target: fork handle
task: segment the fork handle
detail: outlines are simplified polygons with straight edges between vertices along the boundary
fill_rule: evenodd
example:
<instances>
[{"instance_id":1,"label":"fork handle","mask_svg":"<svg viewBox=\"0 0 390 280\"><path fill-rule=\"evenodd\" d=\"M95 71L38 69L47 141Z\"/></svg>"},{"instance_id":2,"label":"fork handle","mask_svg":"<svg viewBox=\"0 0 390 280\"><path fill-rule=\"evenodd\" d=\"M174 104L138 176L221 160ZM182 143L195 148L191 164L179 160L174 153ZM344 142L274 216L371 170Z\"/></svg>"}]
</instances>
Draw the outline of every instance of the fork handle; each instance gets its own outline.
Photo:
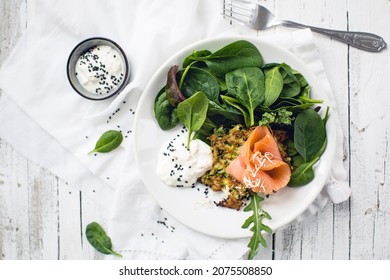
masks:
<instances>
[{"instance_id":1,"label":"fork handle","mask_svg":"<svg viewBox=\"0 0 390 280\"><path fill-rule=\"evenodd\" d=\"M302 24L291 21L285 20L278 23L287 27L305 28L309 28L313 31L330 37L359 49L364 50L370 52L379 52L384 49L385 49L387 45L383 38L377 35L370 33L362 32L342 31L326 29L307 25Z\"/></svg>"}]
</instances>

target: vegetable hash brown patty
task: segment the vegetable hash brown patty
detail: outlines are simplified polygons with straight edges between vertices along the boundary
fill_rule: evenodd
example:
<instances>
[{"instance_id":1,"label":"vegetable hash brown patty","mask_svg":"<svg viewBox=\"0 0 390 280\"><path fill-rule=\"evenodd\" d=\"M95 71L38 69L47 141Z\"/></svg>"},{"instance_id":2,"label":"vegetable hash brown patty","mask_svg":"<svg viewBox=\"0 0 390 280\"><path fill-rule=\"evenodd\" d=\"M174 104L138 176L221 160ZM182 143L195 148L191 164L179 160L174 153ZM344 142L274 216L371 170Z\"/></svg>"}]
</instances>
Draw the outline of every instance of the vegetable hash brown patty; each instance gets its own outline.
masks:
<instances>
[{"instance_id":1,"label":"vegetable hash brown patty","mask_svg":"<svg viewBox=\"0 0 390 280\"><path fill-rule=\"evenodd\" d=\"M243 146L250 134L253 128L246 129L241 125L237 125L229 130L222 128L217 128L209 138L213 156L213 166L209 171L200 178L200 182L210 187L215 191L224 191L228 196L216 204L221 206L239 210L246 199L250 197L250 191L242 184L225 171L227 166L239 155L241 146Z\"/></svg>"}]
</instances>

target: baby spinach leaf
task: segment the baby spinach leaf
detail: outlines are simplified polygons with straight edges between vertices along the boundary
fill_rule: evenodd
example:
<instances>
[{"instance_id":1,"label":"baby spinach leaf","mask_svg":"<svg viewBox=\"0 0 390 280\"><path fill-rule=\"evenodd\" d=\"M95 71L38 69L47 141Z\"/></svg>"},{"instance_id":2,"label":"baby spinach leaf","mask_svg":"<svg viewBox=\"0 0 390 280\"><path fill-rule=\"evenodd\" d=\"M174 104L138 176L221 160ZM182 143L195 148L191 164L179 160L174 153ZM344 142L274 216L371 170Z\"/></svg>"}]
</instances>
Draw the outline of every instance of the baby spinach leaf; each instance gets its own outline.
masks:
<instances>
[{"instance_id":1,"label":"baby spinach leaf","mask_svg":"<svg viewBox=\"0 0 390 280\"><path fill-rule=\"evenodd\" d=\"M94 222L91 223L86 226L86 237L90 244L98 251L104 254L110 254L114 255L118 257L123 257L120 254L112 250L112 245L111 238L107 235L103 229L98 223Z\"/></svg>"},{"instance_id":2,"label":"baby spinach leaf","mask_svg":"<svg viewBox=\"0 0 390 280\"><path fill-rule=\"evenodd\" d=\"M210 141L209 137L217 126L213 121L208 118L206 118L201 128L195 133L194 138L195 139L199 139L208 144L209 145L210 145Z\"/></svg>"},{"instance_id":3,"label":"baby spinach leaf","mask_svg":"<svg viewBox=\"0 0 390 280\"><path fill-rule=\"evenodd\" d=\"M272 68L264 71L265 81L265 99L263 105L268 107L272 105L279 97L283 88L283 79L278 67L274 67Z\"/></svg>"},{"instance_id":4,"label":"baby spinach leaf","mask_svg":"<svg viewBox=\"0 0 390 280\"><path fill-rule=\"evenodd\" d=\"M209 100L218 101L220 90L219 82L210 72L205 69L197 68L198 67L193 67L189 69L189 70L184 79L183 83L181 87L181 91L187 98L199 91L202 91L206 95Z\"/></svg>"},{"instance_id":5,"label":"baby spinach leaf","mask_svg":"<svg viewBox=\"0 0 390 280\"><path fill-rule=\"evenodd\" d=\"M157 96L157 97L154 104L154 114L157 121L159 125L162 130L168 130L176 126L179 121L177 115L177 108L171 105L166 96L165 87L162 90L163 92Z\"/></svg>"},{"instance_id":6,"label":"baby spinach leaf","mask_svg":"<svg viewBox=\"0 0 390 280\"><path fill-rule=\"evenodd\" d=\"M190 57L192 61L204 61L207 65L210 71L215 74L220 76L224 75L229 72L236 69L246 67L260 67L263 63L263 59L261 54L255 45L245 40L239 40L227 45L211 54L207 56Z\"/></svg>"},{"instance_id":7,"label":"baby spinach leaf","mask_svg":"<svg viewBox=\"0 0 390 280\"><path fill-rule=\"evenodd\" d=\"M294 71L290 66L284 63L282 63L281 65L280 63L280 68L281 74L283 78L283 83L284 83L282 91L280 95L280 96L285 97L294 97L298 95L301 91L301 84L298 78L294 75L293 71Z\"/></svg>"},{"instance_id":8,"label":"baby spinach leaf","mask_svg":"<svg viewBox=\"0 0 390 280\"><path fill-rule=\"evenodd\" d=\"M248 127L251 126L251 122L249 114L245 111L245 108L242 108L242 106L239 101L239 100L230 96L222 95L221 97L223 101L240 111L242 115L244 118L245 125Z\"/></svg>"},{"instance_id":9,"label":"baby spinach leaf","mask_svg":"<svg viewBox=\"0 0 390 280\"><path fill-rule=\"evenodd\" d=\"M264 74L259 68L255 67L246 67L244 68L240 68L226 74L226 83L228 90L227 95L232 97L238 100L247 110L249 114L249 126L254 125L254 111L258 106L264 102L264 90L265 86L264 83Z\"/></svg>"},{"instance_id":10,"label":"baby spinach leaf","mask_svg":"<svg viewBox=\"0 0 390 280\"><path fill-rule=\"evenodd\" d=\"M288 186L292 187L296 187L305 185L312 181L313 180L315 176L313 168L313 166L319 159L319 157L317 157L311 161L307 163L302 164L296 169L292 172L290 180L288 184Z\"/></svg>"},{"instance_id":11,"label":"baby spinach leaf","mask_svg":"<svg viewBox=\"0 0 390 280\"><path fill-rule=\"evenodd\" d=\"M304 110L298 114L295 120L294 127L294 144L296 149L299 153L305 160L305 162L309 161L312 157L316 156L322 147L326 139L325 129L324 124L319 114L314 110L309 108Z\"/></svg>"},{"instance_id":12,"label":"baby spinach leaf","mask_svg":"<svg viewBox=\"0 0 390 280\"><path fill-rule=\"evenodd\" d=\"M268 246L267 245L263 235L263 231L268 233L272 233L271 229L263 223L263 219L271 219L271 217L268 213L261 209L261 202L265 199L255 194L257 193L252 193L251 199L249 203L243 210L245 212L251 211L253 212L251 216L247 218L247 219L242 226L242 228L248 228L252 226L250 229L253 233L253 234L249 242L248 247L250 250L248 255L248 259L252 259L258 252L259 243L264 247Z\"/></svg>"},{"instance_id":13,"label":"baby spinach leaf","mask_svg":"<svg viewBox=\"0 0 390 280\"><path fill-rule=\"evenodd\" d=\"M120 145L123 140L123 136L121 132L119 131L114 130L111 130L104 132L98 140L96 144L94 149L87 154L96 153L106 153L111 151L115 149Z\"/></svg>"},{"instance_id":14,"label":"baby spinach leaf","mask_svg":"<svg viewBox=\"0 0 390 280\"><path fill-rule=\"evenodd\" d=\"M198 60L201 58L211 56L212 52L208 50L203 50L197 51L196 49L193 53L188 56L183 60L183 64L182 67L185 68L194 62L200 61Z\"/></svg>"},{"instance_id":15,"label":"baby spinach leaf","mask_svg":"<svg viewBox=\"0 0 390 280\"><path fill-rule=\"evenodd\" d=\"M235 108L224 103L215 102L211 100L209 100L209 104L208 109L207 116L217 124L218 126L226 124L235 123L233 124L242 123L243 119L240 111Z\"/></svg>"},{"instance_id":16,"label":"baby spinach leaf","mask_svg":"<svg viewBox=\"0 0 390 280\"><path fill-rule=\"evenodd\" d=\"M178 104L185 99L185 98L180 90L179 86L177 83L176 76L178 68L178 65L173 65L169 70L167 75L166 92L166 97L172 106L177 107Z\"/></svg>"},{"instance_id":17,"label":"baby spinach leaf","mask_svg":"<svg viewBox=\"0 0 390 280\"><path fill-rule=\"evenodd\" d=\"M193 132L200 130L203 124L206 119L208 107L208 100L206 96L203 92L198 92L194 94L194 95L180 103L177 108L177 114L180 121L187 127L188 131L188 135L187 148L190 149L190 143L191 137Z\"/></svg>"}]
</instances>

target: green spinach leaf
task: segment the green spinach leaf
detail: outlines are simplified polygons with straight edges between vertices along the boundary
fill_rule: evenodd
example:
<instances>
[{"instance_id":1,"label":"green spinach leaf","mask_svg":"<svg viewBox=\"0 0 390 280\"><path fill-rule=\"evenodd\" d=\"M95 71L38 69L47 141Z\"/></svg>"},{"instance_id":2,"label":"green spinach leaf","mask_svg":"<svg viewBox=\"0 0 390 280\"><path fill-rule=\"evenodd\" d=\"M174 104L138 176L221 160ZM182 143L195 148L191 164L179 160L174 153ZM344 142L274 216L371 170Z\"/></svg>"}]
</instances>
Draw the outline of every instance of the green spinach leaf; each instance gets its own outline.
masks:
<instances>
[{"instance_id":1,"label":"green spinach leaf","mask_svg":"<svg viewBox=\"0 0 390 280\"><path fill-rule=\"evenodd\" d=\"M311 161L307 163L304 163L298 166L299 167L292 172L290 180L288 184L289 187L295 187L302 186L307 184L313 180L315 176L313 168L313 165L319 160L318 156Z\"/></svg>"},{"instance_id":2,"label":"green spinach leaf","mask_svg":"<svg viewBox=\"0 0 390 280\"><path fill-rule=\"evenodd\" d=\"M177 115L177 108L171 105L166 96L165 87L160 91L161 93L156 98L154 105L154 114L157 121L159 125L162 130L168 130L176 126L179 121Z\"/></svg>"},{"instance_id":3,"label":"green spinach leaf","mask_svg":"<svg viewBox=\"0 0 390 280\"><path fill-rule=\"evenodd\" d=\"M254 111L259 105L263 103L265 98L264 93L264 74L259 68L255 67L245 67L233 71L226 74L226 83L228 90L227 95L232 97L236 99L245 107L248 112L249 116L249 126L254 125Z\"/></svg>"},{"instance_id":4,"label":"green spinach leaf","mask_svg":"<svg viewBox=\"0 0 390 280\"><path fill-rule=\"evenodd\" d=\"M110 254L114 255L118 257L123 257L120 254L112 250L112 245L111 238L107 235L103 229L98 223L94 222L91 223L86 226L86 237L90 244L98 251L104 254Z\"/></svg>"},{"instance_id":5,"label":"green spinach leaf","mask_svg":"<svg viewBox=\"0 0 390 280\"><path fill-rule=\"evenodd\" d=\"M298 114L295 120L294 127L294 144L296 149L306 162L310 161L321 149L326 139L324 123L318 113L312 109L309 108L304 110Z\"/></svg>"},{"instance_id":6,"label":"green spinach leaf","mask_svg":"<svg viewBox=\"0 0 390 280\"><path fill-rule=\"evenodd\" d=\"M263 59L261 54L255 45L245 40L239 40L227 45L211 54L206 56L200 56L196 57L192 56L188 61L204 61L207 65L210 71L218 76L222 76L231 71L239 68L248 67L260 67L263 63ZM185 64L188 65L188 62Z\"/></svg>"},{"instance_id":7,"label":"green spinach leaf","mask_svg":"<svg viewBox=\"0 0 390 280\"><path fill-rule=\"evenodd\" d=\"M186 57L183 61L182 67L185 68L194 63L194 62L198 62L202 58L210 56L212 53L211 51L207 50L198 50L200 51L194 50L193 53Z\"/></svg>"},{"instance_id":8,"label":"green spinach leaf","mask_svg":"<svg viewBox=\"0 0 390 280\"><path fill-rule=\"evenodd\" d=\"M294 97L298 95L301 91L301 84L299 80L294 74L294 70L288 65L284 63L282 63L281 65L280 63L280 68L281 74L283 78L283 83L284 83L282 91L280 95L280 96L285 97Z\"/></svg>"},{"instance_id":9,"label":"green spinach leaf","mask_svg":"<svg viewBox=\"0 0 390 280\"><path fill-rule=\"evenodd\" d=\"M263 231L268 233L272 233L271 229L263 223L263 219L271 219L271 217L268 213L261 209L260 203L265 199L255 194L257 193L252 193L250 203L242 210L245 212L251 211L253 212L251 216L247 218L247 219L242 226L242 228L248 228L252 226L250 229L253 233L253 234L249 242L248 247L250 250L248 255L248 259L252 259L258 252L259 243L264 247L268 246L267 245L263 235Z\"/></svg>"},{"instance_id":10,"label":"green spinach leaf","mask_svg":"<svg viewBox=\"0 0 390 280\"><path fill-rule=\"evenodd\" d=\"M226 125L232 124L243 123L243 118L241 112L235 108L223 102L223 103L216 102L209 100L208 112L207 113L208 118L212 120L217 126Z\"/></svg>"},{"instance_id":11,"label":"green spinach leaf","mask_svg":"<svg viewBox=\"0 0 390 280\"><path fill-rule=\"evenodd\" d=\"M236 109L241 113L244 118L245 125L248 127L251 126L251 120L249 115L245 110L245 108L242 108L240 101L235 98L230 96L222 95L221 97L224 102L225 102Z\"/></svg>"},{"instance_id":12,"label":"green spinach leaf","mask_svg":"<svg viewBox=\"0 0 390 280\"><path fill-rule=\"evenodd\" d=\"M120 145L123 140L123 136L121 132L119 131L114 130L111 130L104 132L98 140L96 144L94 149L87 154L96 153L106 153L111 151L115 149L120 146Z\"/></svg>"},{"instance_id":13,"label":"green spinach leaf","mask_svg":"<svg viewBox=\"0 0 390 280\"><path fill-rule=\"evenodd\" d=\"M272 105L279 97L283 88L283 78L279 70L279 67L274 67L272 68L264 71L265 81L265 99L263 105L264 106L268 107Z\"/></svg>"},{"instance_id":14,"label":"green spinach leaf","mask_svg":"<svg viewBox=\"0 0 390 280\"><path fill-rule=\"evenodd\" d=\"M198 92L194 94L194 95L180 103L177 108L177 114L180 121L187 127L188 131L188 135L187 148L190 149L190 142L193 132L200 130L207 117L208 104L208 100L206 96L203 92Z\"/></svg>"},{"instance_id":15,"label":"green spinach leaf","mask_svg":"<svg viewBox=\"0 0 390 280\"><path fill-rule=\"evenodd\" d=\"M182 85L180 89L186 98L190 97L197 92L202 91L206 95L208 99L214 101L218 101L220 90L219 82L210 72L205 69L195 67L191 67L185 77Z\"/></svg>"}]
</instances>

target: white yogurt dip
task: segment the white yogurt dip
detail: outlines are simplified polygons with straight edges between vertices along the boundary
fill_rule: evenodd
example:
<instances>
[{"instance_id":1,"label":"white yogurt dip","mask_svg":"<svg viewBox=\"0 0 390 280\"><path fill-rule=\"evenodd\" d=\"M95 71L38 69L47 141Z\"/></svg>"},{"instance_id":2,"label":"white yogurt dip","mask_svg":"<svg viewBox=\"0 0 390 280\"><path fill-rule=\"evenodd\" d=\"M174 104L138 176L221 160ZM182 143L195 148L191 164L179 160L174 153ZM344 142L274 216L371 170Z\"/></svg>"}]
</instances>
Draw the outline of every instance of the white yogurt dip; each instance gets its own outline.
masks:
<instances>
[{"instance_id":1,"label":"white yogurt dip","mask_svg":"<svg viewBox=\"0 0 390 280\"><path fill-rule=\"evenodd\" d=\"M159 153L157 167L157 173L161 180L168 185L178 187L194 187L198 178L202 176L207 171L212 168L212 153L210 147L205 143L200 140L192 140L190 144L190 149L186 149L186 139L180 139L186 137L178 137L161 146Z\"/></svg>"},{"instance_id":2,"label":"white yogurt dip","mask_svg":"<svg viewBox=\"0 0 390 280\"><path fill-rule=\"evenodd\" d=\"M119 53L111 47L106 45L99 45L82 54L76 62L75 71L77 79L84 88L91 93L99 95L109 93L115 90L121 83L124 77L124 63Z\"/></svg>"}]
</instances>

